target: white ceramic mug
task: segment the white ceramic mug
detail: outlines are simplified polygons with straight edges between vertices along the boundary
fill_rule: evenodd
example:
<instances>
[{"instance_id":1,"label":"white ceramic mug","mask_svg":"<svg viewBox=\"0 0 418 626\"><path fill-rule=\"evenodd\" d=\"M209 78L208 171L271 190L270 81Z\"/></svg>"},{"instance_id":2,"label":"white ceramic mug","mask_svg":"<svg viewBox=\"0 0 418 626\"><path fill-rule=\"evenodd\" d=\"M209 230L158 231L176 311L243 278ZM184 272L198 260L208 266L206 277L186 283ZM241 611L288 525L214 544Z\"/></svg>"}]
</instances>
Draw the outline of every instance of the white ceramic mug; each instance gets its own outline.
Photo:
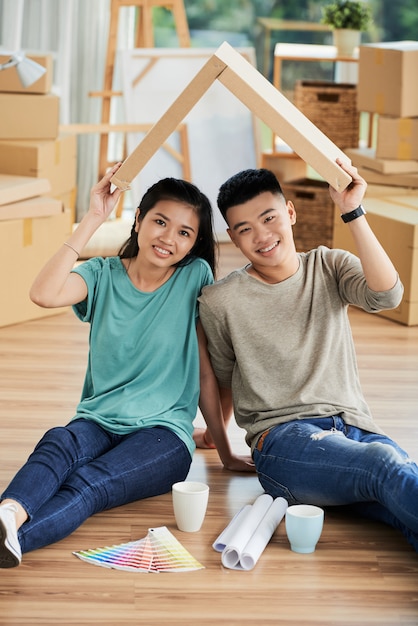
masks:
<instances>
[{"instance_id":1,"label":"white ceramic mug","mask_svg":"<svg viewBox=\"0 0 418 626\"><path fill-rule=\"evenodd\" d=\"M178 529L185 532L196 532L200 530L205 517L208 502L209 492L209 486L203 483L190 481L176 482L172 487L172 496L174 513Z\"/></svg>"},{"instance_id":2,"label":"white ceramic mug","mask_svg":"<svg viewBox=\"0 0 418 626\"><path fill-rule=\"evenodd\" d=\"M289 506L286 511L285 523L287 535L292 551L300 553L310 553L314 552L317 543L322 533L324 517L324 511L320 507L302 504Z\"/></svg>"}]
</instances>

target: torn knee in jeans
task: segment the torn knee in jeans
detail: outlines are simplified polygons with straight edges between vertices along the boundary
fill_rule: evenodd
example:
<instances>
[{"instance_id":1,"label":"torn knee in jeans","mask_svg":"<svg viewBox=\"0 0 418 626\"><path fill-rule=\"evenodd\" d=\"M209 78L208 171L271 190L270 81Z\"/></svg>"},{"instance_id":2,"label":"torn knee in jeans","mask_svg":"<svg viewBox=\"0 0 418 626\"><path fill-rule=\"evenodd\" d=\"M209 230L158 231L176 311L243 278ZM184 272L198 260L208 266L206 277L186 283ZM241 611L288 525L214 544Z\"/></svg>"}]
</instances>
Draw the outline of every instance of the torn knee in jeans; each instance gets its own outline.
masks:
<instances>
[{"instance_id":1,"label":"torn knee in jeans","mask_svg":"<svg viewBox=\"0 0 418 626\"><path fill-rule=\"evenodd\" d=\"M344 436L343 432L334 428L329 429L331 430L323 430L320 432L312 433L310 436L311 439L315 441L321 440L326 437L331 435L335 435Z\"/></svg>"}]
</instances>

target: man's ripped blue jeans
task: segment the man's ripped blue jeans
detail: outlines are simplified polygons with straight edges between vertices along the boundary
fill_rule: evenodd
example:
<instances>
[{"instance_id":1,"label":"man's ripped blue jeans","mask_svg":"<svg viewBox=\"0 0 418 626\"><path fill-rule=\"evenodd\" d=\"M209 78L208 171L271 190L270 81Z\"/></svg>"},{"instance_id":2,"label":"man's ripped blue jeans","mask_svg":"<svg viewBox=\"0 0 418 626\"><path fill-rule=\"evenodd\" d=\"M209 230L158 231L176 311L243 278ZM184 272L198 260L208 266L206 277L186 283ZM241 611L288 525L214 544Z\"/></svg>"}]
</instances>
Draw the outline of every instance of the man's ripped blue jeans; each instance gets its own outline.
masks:
<instances>
[{"instance_id":1,"label":"man's ripped blue jeans","mask_svg":"<svg viewBox=\"0 0 418 626\"><path fill-rule=\"evenodd\" d=\"M340 416L331 417L297 420L276 426L268 432L259 448L255 449L253 457L260 482L266 492L275 497L283 496L290 504L305 503L321 506L353 505L353 509L366 517L381 521L401 530L418 553L418 467L396 443L386 436L368 432L346 424Z\"/></svg>"}]
</instances>

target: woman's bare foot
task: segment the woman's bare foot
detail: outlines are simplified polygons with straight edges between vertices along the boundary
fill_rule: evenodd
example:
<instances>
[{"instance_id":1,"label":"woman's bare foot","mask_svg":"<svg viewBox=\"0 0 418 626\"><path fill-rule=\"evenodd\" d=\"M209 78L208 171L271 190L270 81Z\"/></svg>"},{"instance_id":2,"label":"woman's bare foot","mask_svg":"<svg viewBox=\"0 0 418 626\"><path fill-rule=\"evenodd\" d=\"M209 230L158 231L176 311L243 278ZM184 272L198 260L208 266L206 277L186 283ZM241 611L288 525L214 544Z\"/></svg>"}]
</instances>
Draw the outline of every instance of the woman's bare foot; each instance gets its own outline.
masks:
<instances>
[{"instance_id":1,"label":"woman's bare foot","mask_svg":"<svg viewBox=\"0 0 418 626\"><path fill-rule=\"evenodd\" d=\"M207 429L203 428L194 428L193 439L195 443L197 448L210 449L215 449L216 447L212 440L210 435Z\"/></svg>"}]
</instances>

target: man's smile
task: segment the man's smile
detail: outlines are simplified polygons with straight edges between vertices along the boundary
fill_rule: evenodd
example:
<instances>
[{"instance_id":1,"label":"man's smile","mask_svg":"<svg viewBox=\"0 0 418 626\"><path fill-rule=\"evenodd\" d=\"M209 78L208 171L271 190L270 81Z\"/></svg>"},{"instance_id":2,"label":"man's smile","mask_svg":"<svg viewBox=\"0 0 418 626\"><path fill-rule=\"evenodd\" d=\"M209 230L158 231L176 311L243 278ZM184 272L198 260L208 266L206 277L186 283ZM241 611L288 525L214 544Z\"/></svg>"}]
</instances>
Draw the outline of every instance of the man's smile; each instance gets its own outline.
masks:
<instances>
[{"instance_id":1,"label":"man's smile","mask_svg":"<svg viewBox=\"0 0 418 626\"><path fill-rule=\"evenodd\" d=\"M276 241L267 247L258 249L257 251L261 253L265 253L269 252L279 245L279 241Z\"/></svg>"}]
</instances>

